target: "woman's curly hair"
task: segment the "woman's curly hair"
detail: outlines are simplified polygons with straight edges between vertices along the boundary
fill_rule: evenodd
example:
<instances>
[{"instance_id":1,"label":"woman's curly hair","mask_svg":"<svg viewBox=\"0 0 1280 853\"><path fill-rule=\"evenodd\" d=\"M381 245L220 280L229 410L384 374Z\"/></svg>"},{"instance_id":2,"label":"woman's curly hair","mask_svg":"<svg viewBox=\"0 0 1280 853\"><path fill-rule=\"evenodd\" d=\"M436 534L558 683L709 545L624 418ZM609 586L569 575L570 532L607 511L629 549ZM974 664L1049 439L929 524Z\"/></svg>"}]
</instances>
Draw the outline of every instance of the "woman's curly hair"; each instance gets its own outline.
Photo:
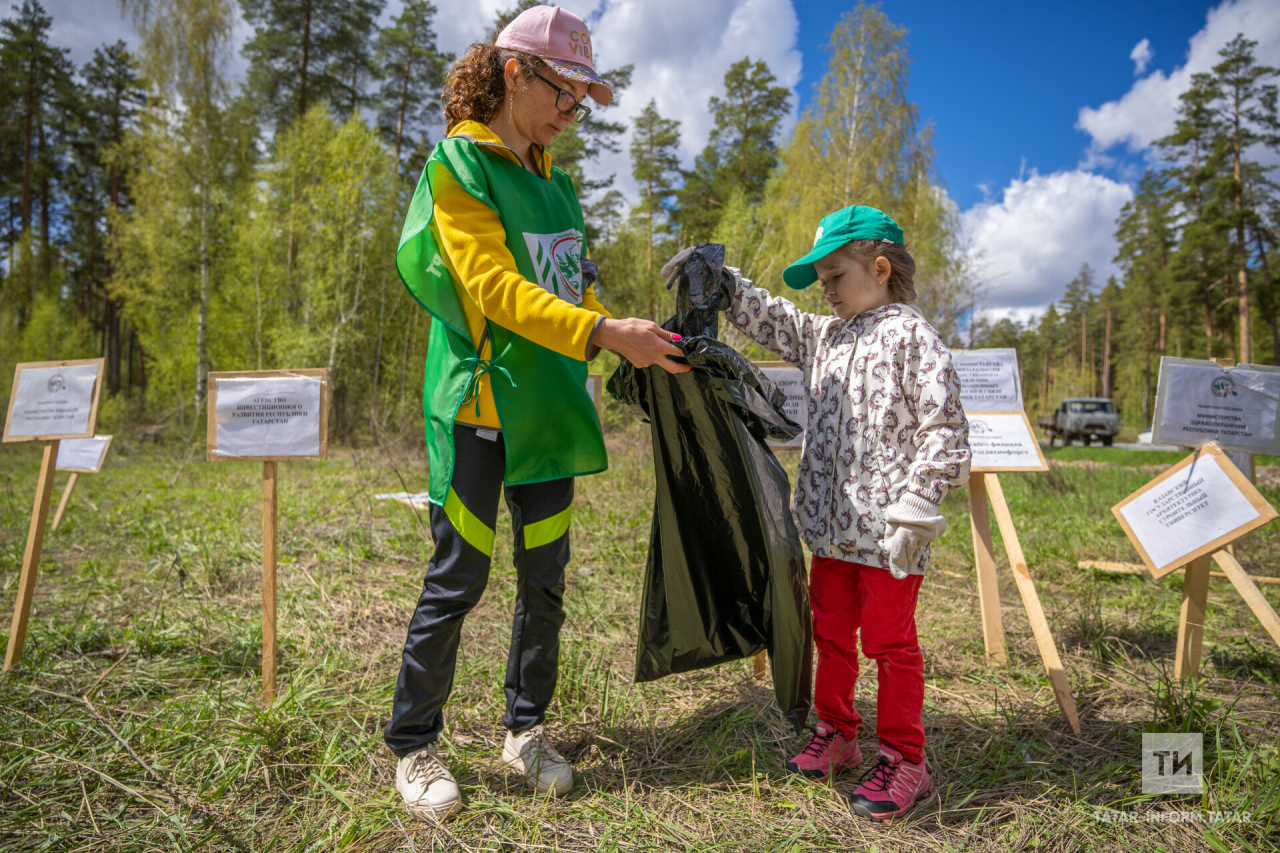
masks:
<instances>
[{"instance_id":1,"label":"woman's curly hair","mask_svg":"<svg viewBox=\"0 0 1280 853\"><path fill-rule=\"evenodd\" d=\"M526 81L546 70L545 63L538 57L497 47L491 44L477 43L472 45L463 56L456 61L447 74L442 95L447 133L462 121L472 120L487 124L499 114L506 96L505 67L508 60L515 59L519 64L519 77Z\"/></svg>"}]
</instances>

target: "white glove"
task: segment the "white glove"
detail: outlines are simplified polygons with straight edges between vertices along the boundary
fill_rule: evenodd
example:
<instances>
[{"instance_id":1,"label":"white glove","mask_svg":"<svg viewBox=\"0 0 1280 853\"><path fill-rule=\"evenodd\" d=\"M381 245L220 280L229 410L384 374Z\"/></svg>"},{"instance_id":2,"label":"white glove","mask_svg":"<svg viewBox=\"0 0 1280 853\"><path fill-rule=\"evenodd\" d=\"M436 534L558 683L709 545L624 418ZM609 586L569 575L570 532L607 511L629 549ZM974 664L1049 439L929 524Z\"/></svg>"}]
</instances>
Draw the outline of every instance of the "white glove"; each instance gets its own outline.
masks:
<instances>
[{"instance_id":1,"label":"white glove","mask_svg":"<svg viewBox=\"0 0 1280 853\"><path fill-rule=\"evenodd\" d=\"M945 532L946 522L938 505L911 492L904 492L896 503L885 511L886 530L883 544L889 555L890 572L895 579L905 579L918 564L921 553L926 546Z\"/></svg>"},{"instance_id":2,"label":"white glove","mask_svg":"<svg viewBox=\"0 0 1280 853\"><path fill-rule=\"evenodd\" d=\"M660 272L664 280L669 283L681 273L684 262L693 254L695 246L690 246L680 251L664 264Z\"/></svg>"}]
</instances>

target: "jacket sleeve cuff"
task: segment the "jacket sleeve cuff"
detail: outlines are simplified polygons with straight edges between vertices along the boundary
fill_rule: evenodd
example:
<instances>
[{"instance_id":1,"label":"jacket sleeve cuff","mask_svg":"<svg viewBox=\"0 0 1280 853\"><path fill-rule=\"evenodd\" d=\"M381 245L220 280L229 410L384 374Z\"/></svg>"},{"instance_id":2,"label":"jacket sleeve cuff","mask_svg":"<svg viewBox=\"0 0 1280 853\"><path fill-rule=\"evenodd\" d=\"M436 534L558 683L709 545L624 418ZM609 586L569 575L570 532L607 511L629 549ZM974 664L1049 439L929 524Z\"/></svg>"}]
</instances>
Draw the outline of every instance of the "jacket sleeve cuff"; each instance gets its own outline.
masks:
<instances>
[{"instance_id":1,"label":"jacket sleeve cuff","mask_svg":"<svg viewBox=\"0 0 1280 853\"><path fill-rule=\"evenodd\" d=\"M592 361L601 351L601 347L594 344L594 339L601 325L606 318L604 315L600 315L593 326L586 345L585 360L588 362Z\"/></svg>"}]
</instances>

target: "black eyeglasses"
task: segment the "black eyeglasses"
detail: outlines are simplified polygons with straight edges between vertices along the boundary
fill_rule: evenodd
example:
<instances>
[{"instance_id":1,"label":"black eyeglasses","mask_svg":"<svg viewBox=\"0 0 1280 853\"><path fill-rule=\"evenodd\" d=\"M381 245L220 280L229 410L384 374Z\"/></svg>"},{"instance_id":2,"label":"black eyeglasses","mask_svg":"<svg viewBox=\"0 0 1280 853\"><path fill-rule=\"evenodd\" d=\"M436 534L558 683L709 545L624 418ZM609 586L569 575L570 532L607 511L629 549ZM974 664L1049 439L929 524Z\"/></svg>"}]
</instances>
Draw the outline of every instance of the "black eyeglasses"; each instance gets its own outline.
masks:
<instances>
[{"instance_id":1,"label":"black eyeglasses","mask_svg":"<svg viewBox=\"0 0 1280 853\"><path fill-rule=\"evenodd\" d=\"M590 115L591 109L583 105L573 97L572 93L559 87L546 78L539 74L534 75L557 92L556 107L561 113L574 115L574 123L581 123Z\"/></svg>"}]
</instances>

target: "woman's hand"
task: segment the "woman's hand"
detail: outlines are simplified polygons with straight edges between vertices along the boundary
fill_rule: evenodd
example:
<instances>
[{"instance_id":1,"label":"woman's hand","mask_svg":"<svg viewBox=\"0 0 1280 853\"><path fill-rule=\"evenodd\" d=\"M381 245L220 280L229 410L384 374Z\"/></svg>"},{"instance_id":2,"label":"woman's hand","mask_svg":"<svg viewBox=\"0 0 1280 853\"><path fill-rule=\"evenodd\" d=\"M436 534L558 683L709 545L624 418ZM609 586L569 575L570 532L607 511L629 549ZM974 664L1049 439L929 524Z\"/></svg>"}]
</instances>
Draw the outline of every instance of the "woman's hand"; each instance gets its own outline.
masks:
<instances>
[{"instance_id":1,"label":"woman's hand","mask_svg":"<svg viewBox=\"0 0 1280 853\"><path fill-rule=\"evenodd\" d=\"M682 337L665 330L652 321L636 318L623 319L604 319L597 328L594 343L617 353L639 368L657 365L673 374L687 372L692 369L689 365L676 363L669 356L683 356L682 351L670 342Z\"/></svg>"}]
</instances>

